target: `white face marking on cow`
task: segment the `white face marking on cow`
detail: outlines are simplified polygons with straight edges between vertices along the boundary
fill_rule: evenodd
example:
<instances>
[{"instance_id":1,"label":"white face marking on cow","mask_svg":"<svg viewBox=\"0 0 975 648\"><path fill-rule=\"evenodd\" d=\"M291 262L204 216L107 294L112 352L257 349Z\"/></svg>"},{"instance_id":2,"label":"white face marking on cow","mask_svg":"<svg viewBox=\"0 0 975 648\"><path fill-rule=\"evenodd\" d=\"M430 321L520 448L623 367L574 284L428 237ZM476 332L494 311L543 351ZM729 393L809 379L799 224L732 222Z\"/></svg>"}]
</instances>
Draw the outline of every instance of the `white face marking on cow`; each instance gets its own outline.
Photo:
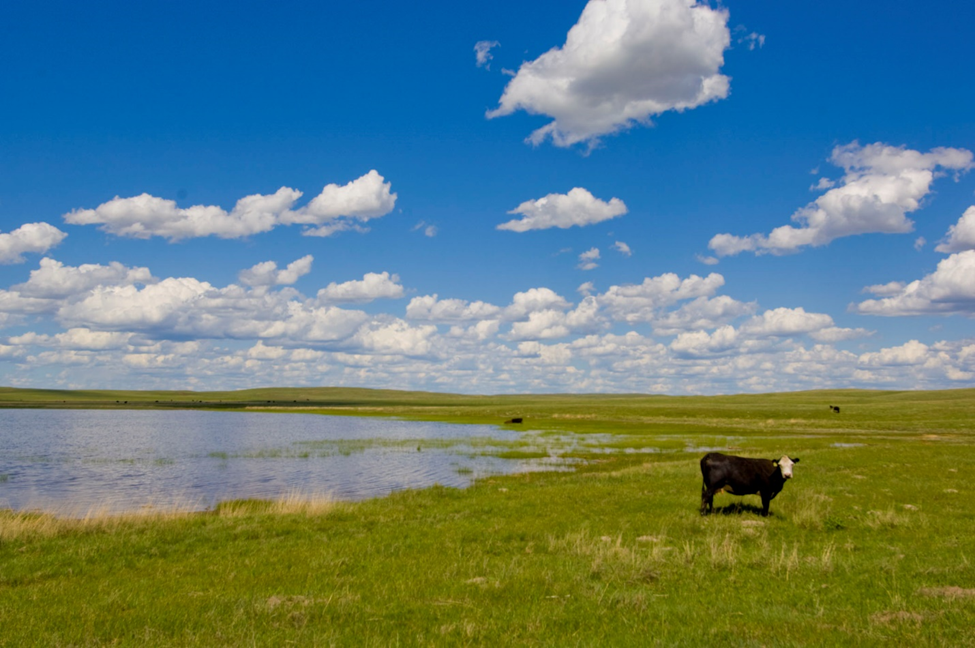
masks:
<instances>
[{"instance_id":1,"label":"white face marking on cow","mask_svg":"<svg viewBox=\"0 0 975 648\"><path fill-rule=\"evenodd\" d=\"M783 455L778 462L782 474L785 479L790 479L793 475L793 467L794 463L787 455Z\"/></svg>"}]
</instances>

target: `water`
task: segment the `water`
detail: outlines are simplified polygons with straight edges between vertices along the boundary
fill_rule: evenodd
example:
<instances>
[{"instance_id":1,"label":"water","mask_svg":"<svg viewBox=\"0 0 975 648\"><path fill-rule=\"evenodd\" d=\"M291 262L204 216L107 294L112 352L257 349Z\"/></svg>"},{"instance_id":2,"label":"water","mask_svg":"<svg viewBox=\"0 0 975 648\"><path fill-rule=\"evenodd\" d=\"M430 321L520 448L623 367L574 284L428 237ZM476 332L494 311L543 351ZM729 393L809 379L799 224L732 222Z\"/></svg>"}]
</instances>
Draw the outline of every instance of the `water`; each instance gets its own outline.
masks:
<instances>
[{"instance_id":1,"label":"water","mask_svg":"<svg viewBox=\"0 0 975 648\"><path fill-rule=\"evenodd\" d=\"M382 496L397 490L440 485L463 487L479 476L553 468L544 461L499 459L482 453L503 450L519 439L520 432L486 425L464 425L316 415L186 411L64 410L0 410L0 508L85 511L92 506L118 512L149 506L205 509L222 500L245 498L273 498L295 491L328 494L338 499L360 499Z\"/></svg>"}]
</instances>

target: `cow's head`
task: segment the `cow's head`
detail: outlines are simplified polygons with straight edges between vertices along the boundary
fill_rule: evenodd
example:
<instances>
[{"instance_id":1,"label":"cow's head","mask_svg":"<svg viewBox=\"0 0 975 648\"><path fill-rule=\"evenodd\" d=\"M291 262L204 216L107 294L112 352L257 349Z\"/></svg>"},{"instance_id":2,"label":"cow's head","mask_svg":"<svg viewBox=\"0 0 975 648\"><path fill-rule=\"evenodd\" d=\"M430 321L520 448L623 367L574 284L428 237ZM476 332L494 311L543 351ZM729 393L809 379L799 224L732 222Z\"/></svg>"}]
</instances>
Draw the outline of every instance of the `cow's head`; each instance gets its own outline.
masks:
<instances>
[{"instance_id":1,"label":"cow's head","mask_svg":"<svg viewBox=\"0 0 975 648\"><path fill-rule=\"evenodd\" d=\"M799 462L799 458L792 459L786 455L784 455L775 463L781 471L783 478L788 479L792 478L793 474L793 465Z\"/></svg>"}]
</instances>

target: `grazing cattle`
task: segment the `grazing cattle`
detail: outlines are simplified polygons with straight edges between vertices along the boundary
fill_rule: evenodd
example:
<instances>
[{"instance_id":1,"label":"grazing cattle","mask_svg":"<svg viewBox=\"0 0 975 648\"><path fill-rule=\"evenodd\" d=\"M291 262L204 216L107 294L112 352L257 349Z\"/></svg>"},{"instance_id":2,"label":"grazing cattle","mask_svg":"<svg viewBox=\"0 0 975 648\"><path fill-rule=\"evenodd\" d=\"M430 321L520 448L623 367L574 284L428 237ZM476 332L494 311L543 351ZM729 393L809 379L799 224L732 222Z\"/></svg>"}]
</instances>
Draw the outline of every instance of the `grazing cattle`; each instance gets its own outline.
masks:
<instances>
[{"instance_id":1,"label":"grazing cattle","mask_svg":"<svg viewBox=\"0 0 975 648\"><path fill-rule=\"evenodd\" d=\"M524 420L520 417L516 417L505 421L505 424L521 424Z\"/></svg>"},{"instance_id":2,"label":"grazing cattle","mask_svg":"<svg viewBox=\"0 0 975 648\"><path fill-rule=\"evenodd\" d=\"M840 408L841 407L837 406L830 405L829 407L831 411L832 411L835 413L840 413Z\"/></svg>"},{"instance_id":3,"label":"grazing cattle","mask_svg":"<svg viewBox=\"0 0 975 648\"><path fill-rule=\"evenodd\" d=\"M770 502L782 489L786 481L792 477L794 464L799 462L798 458L793 459L785 455L777 460L747 458L712 452L705 455L700 462L703 481L701 504L701 512L704 516L713 510L713 496L722 491L738 496L760 494L762 501L762 515L767 517Z\"/></svg>"}]
</instances>

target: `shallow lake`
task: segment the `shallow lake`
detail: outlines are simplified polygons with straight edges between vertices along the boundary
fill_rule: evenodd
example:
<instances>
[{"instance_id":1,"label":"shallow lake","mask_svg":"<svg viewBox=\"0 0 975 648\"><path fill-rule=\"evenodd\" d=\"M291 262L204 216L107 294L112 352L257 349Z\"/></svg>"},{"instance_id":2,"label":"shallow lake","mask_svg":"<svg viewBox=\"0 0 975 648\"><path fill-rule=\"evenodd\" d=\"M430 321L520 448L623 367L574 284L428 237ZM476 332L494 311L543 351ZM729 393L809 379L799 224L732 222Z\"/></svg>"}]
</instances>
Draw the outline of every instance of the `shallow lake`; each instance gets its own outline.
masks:
<instances>
[{"instance_id":1,"label":"shallow lake","mask_svg":"<svg viewBox=\"0 0 975 648\"><path fill-rule=\"evenodd\" d=\"M559 468L546 460L513 460L491 456L517 446L521 432L494 426L449 424L307 414L133 410L24 410L0 410L0 508L52 510L70 514L82 514L93 506L115 512L151 506L205 509L222 500L246 498L274 498L296 490L306 494L328 494L338 499L360 499L382 496L397 490L440 485L462 487L485 475Z\"/></svg>"}]
</instances>

